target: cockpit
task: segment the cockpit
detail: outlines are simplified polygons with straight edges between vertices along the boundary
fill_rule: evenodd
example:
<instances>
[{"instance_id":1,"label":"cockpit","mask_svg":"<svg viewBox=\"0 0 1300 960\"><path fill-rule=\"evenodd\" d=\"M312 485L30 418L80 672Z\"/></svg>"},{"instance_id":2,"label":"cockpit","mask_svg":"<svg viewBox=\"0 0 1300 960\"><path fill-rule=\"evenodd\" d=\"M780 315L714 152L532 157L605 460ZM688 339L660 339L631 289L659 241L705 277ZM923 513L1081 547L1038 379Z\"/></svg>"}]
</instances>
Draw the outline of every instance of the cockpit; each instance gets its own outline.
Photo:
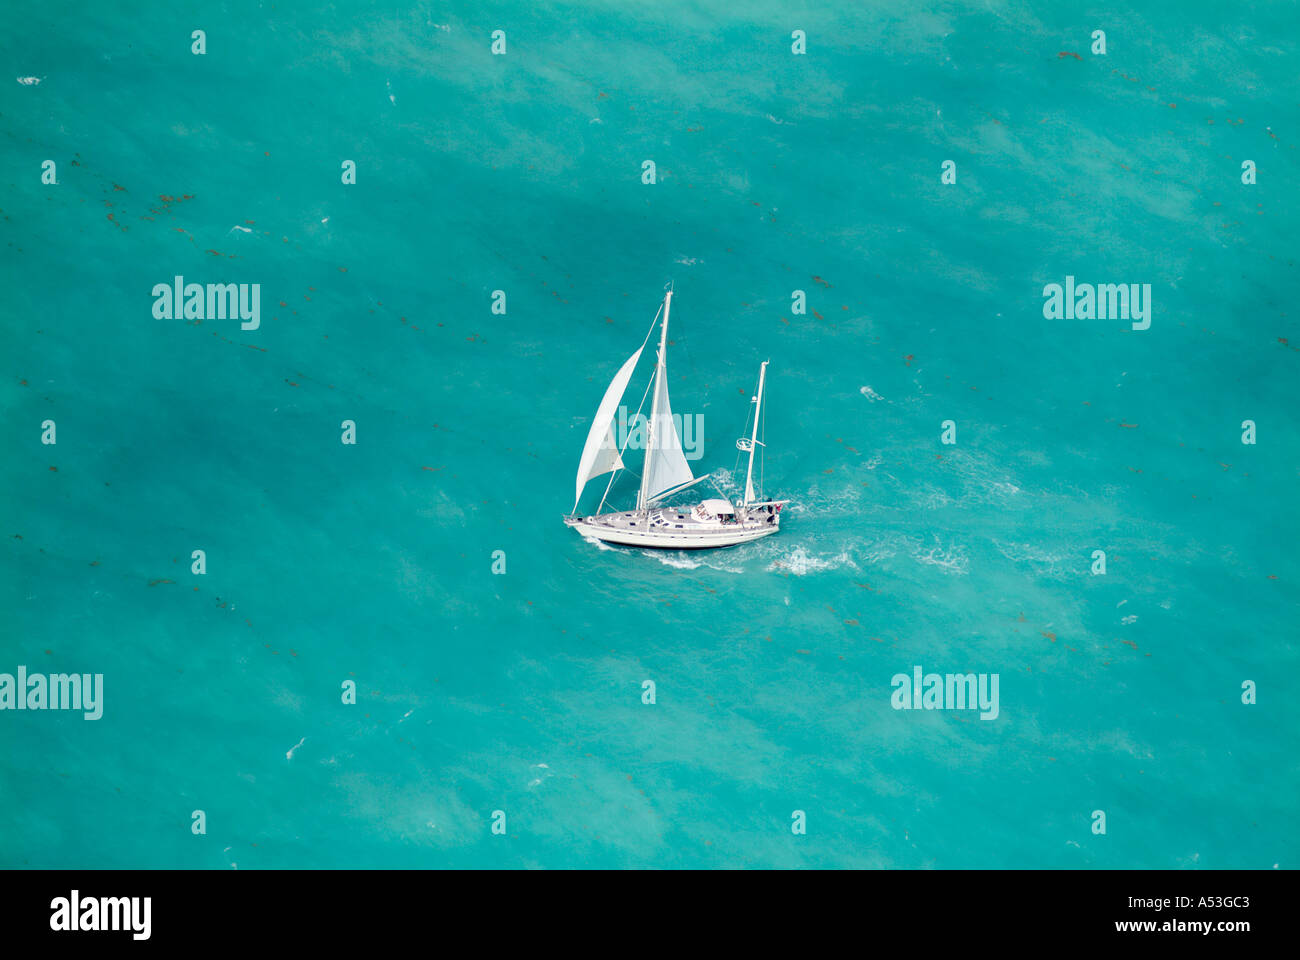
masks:
<instances>
[{"instance_id":1,"label":"cockpit","mask_svg":"<svg viewBox=\"0 0 1300 960\"><path fill-rule=\"evenodd\" d=\"M735 506L729 501L724 499L706 499L693 508L692 515L696 521L704 523L712 523L731 524L737 522Z\"/></svg>"}]
</instances>

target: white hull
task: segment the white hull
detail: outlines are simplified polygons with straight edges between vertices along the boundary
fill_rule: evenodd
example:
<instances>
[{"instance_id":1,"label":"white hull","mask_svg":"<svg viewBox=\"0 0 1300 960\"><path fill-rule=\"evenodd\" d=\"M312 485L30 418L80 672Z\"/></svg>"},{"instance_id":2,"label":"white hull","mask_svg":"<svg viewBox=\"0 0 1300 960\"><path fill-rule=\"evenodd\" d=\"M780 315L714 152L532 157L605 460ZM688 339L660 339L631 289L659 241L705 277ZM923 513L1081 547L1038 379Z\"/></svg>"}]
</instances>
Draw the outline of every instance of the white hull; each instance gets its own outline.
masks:
<instances>
[{"instance_id":1,"label":"white hull","mask_svg":"<svg viewBox=\"0 0 1300 960\"><path fill-rule=\"evenodd\" d=\"M614 513L583 517L566 517L565 522L584 536L615 544L656 549L701 549L726 547L759 539L779 531L779 515L765 512L760 515L731 523L701 523L693 520L690 514L681 514L670 509L641 513Z\"/></svg>"}]
</instances>

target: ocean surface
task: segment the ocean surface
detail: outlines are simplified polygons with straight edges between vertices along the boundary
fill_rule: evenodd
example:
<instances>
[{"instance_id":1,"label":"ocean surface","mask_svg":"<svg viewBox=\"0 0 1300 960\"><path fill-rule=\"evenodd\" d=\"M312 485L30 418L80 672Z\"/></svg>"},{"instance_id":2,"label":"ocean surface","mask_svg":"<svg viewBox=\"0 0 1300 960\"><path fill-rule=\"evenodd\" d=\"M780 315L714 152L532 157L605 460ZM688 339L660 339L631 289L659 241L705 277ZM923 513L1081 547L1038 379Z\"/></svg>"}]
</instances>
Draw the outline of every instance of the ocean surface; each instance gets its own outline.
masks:
<instances>
[{"instance_id":1,"label":"ocean surface","mask_svg":"<svg viewBox=\"0 0 1300 960\"><path fill-rule=\"evenodd\" d=\"M1300 15L1295 4L1150 3L1082 13L1075 3L620 3L24 5L0 32L0 283L0 672L103 674L103 714L0 710L0 867L1290 868L1300 859L1300 736L1297 269ZM760 360L769 360L764 490L790 500L779 535L727 551L678 554L599 547L565 528L580 450L605 385L645 336L668 280L675 282L668 364L674 411L701 419L711 491L737 492L733 466ZM892 678L915 669L999 676L999 711L894 709ZM1150 329L1119 319L1045 319L1045 285L1151 284ZM260 320L155 317L153 287L187 282L260 284ZM625 403L633 410L649 376L648 350ZM636 478L622 474L612 497L630 502Z\"/></svg>"}]
</instances>

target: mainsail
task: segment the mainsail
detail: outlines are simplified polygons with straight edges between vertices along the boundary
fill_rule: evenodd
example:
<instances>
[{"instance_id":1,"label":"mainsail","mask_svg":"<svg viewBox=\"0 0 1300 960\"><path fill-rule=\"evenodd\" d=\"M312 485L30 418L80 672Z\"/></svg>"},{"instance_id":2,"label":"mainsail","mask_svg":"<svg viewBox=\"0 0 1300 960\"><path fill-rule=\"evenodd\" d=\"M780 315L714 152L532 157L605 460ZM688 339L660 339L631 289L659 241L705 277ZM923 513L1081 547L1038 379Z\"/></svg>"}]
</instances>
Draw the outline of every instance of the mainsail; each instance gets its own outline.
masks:
<instances>
[{"instance_id":1,"label":"mainsail","mask_svg":"<svg viewBox=\"0 0 1300 960\"><path fill-rule=\"evenodd\" d=\"M658 371L656 397L653 405L654 417L647 446L644 486L644 502L649 503L666 492L692 483L695 479L685 457L679 435L672 415L669 398L666 370L661 360Z\"/></svg>"},{"instance_id":2,"label":"mainsail","mask_svg":"<svg viewBox=\"0 0 1300 960\"><path fill-rule=\"evenodd\" d=\"M627 360L612 380L599 406L587 438L578 468L574 508L575 512L585 484L592 478L623 467L612 429L612 424L616 409L642 352L644 346Z\"/></svg>"},{"instance_id":3,"label":"mainsail","mask_svg":"<svg viewBox=\"0 0 1300 960\"><path fill-rule=\"evenodd\" d=\"M646 447L646 454L638 503L638 510L645 508L658 497L681 488L695 481L684 455L677 430L673 421L669 399L666 366L667 339L673 289L669 286L664 299L660 342L657 356L651 417Z\"/></svg>"}]
</instances>

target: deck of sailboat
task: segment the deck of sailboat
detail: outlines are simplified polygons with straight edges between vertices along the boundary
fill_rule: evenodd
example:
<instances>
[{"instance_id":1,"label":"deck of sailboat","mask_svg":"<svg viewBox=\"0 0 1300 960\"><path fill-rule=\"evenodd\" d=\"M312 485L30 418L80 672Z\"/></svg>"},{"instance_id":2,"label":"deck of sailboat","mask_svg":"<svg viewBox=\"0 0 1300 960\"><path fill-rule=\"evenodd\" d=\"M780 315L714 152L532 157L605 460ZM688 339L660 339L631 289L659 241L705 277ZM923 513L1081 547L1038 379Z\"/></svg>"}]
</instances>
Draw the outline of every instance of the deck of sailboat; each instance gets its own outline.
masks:
<instances>
[{"instance_id":1,"label":"deck of sailboat","mask_svg":"<svg viewBox=\"0 0 1300 960\"><path fill-rule=\"evenodd\" d=\"M627 545L642 545L683 549L694 549L729 545L749 541L776 532L780 526L766 514L724 523L715 518L708 520L699 519L690 511L665 508L646 512L624 512L566 518L566 522L585 535Z\"/></svg>"}]
</instances>

